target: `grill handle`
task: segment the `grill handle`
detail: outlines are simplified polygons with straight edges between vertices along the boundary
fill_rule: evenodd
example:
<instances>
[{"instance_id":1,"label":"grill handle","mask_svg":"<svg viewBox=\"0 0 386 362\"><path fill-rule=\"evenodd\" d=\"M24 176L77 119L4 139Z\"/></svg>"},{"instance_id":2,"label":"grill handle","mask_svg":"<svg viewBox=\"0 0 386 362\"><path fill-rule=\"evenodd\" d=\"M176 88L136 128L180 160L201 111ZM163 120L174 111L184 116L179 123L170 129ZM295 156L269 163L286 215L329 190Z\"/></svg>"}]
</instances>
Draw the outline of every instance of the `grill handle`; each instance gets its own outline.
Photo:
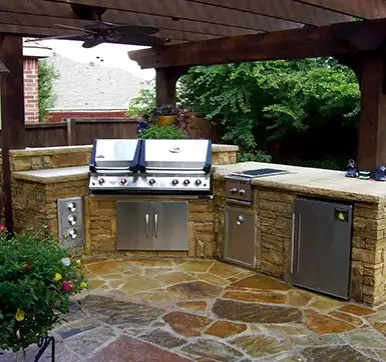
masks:
<instances>
[{"instance_id":1,"label":"grill handle","mask_svg":"<svg viewBox=\"0 0 386 362\"><path fill-rule=\"evenodd\" d=\"M149 236L148 230L149 224L149 215L150 214L146 213L145 218L145 232L147 239Z\"/></svg>"},{"instance_id":2,"label":"grill handle","mask_svg":"<svg viewBox=\"0 0 386 362\"><path fill-rule=\"evenodd\" d=\"M156 238L158 238L158 214L154 214L154 233Z\"/></svg>"},{"instance_id":3,"label":"grill handle","mask_svg":"<svg viewBox=\"0 0 386 362\"><path fill-rule=\"evenodd\" d=\"M183 168L165 167L146 167L146 171L150 171L154 170L155 171L173 171L177 172L182 171L197 171L201 172L203 171L202 168Z\"/></svg>"}]
</instances>

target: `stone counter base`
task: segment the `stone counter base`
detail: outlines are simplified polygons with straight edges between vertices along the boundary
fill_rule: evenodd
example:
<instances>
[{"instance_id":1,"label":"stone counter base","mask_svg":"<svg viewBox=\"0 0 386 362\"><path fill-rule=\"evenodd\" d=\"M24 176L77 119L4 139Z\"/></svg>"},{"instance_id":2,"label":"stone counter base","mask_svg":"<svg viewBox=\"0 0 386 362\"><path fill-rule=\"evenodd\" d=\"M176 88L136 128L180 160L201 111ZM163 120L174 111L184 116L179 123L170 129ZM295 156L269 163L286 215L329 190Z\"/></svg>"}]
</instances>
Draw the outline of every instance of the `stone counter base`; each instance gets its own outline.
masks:
<instances>
[{"instance_id":1,"label":"stone counter base","mask_svg":"<svg viewBox=\"0 0 386 362\"><path fill-rule=\"evenodd\" d=\"M386 203L373 204L361 202L354 202L353 239L352 243L351 264L350 298L358 302L376 306L386 302ZM255 211L257 217L256 234L256 271L279 278L291 283L290 265L291 261L291 240L292 218L296 196L313 196L309 195L294 194L259 187L254 189L254 203L253 207L237 206L237 208L244 208ZM215 185L216 194L215 203L216 216L215 229L215 234L217 246L216 254L219 259L223 259L224 241L224 229L225 182L216 180Z\"/></svg>"},{"instance_id":2,"label":"stone counter base","mask_svg":"<svg viewBox=\"0 0 386 362\"><path fill-rule=\"evenodd\" d=\"M116 200L134 200L129 197L116 198L118 197L85 197L86 223L86 249L88 254L92 255L150 257L158 256L171 257L188 257L213 258L215 248L214 231L214 204L212 200L188 200L188 213L189 217L188 226L188 230L189 244L187 252L183 251L116 251ZM154 201L154 199L148 198L141 198L140 201ZM175 201L175 199L165 199L161 201Z\"/></svg>"}]
</instances>

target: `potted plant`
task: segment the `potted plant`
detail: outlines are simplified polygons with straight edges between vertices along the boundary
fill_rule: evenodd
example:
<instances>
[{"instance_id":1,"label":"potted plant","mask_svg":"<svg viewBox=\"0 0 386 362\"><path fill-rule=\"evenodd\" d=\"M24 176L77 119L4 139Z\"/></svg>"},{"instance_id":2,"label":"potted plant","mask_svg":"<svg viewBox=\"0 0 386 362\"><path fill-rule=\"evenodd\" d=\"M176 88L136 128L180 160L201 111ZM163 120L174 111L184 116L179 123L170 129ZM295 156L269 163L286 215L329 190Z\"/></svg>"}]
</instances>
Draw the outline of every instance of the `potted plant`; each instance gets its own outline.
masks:
<instances>
[{"instance_id":1,"label":"potted plant","mask_svg":"<svg viewBox=\"0 0 386 362\"><path fill-rule=\"evenodd\" d=\"M42 232L34 233L29 231L9 237L3 227L0 236L0 350L10 350L16 352L38 342L39 338L47 337L47 332L53 328L69 311L70 296L78 293L87 286L81 270L82 261L80 256L70 250L60 249L58 243L53 236Z\"/></svg>"},{"instance_id":2,"label":"potted plant","mask_svg":"<svg viewBox=\"0 0 386 362\"><path fill-rule=\"evenodd\" d=\"M161 126L168 126L172 125L175 121L176 117L176 107L170 104L167 104L156 107L153 112L153 116L155 119L157 124Z\"/></svg>"}]
</instances>

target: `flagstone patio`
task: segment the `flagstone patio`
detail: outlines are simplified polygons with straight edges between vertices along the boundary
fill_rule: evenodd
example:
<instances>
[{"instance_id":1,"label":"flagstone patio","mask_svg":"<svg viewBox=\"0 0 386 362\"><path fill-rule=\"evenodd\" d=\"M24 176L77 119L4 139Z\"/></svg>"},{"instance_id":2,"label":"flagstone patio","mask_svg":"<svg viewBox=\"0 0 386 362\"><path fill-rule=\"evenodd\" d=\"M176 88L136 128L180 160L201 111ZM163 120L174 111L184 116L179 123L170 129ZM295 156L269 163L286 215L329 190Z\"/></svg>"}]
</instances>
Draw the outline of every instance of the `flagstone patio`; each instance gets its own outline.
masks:
<instances>
[{"instance_id":1,"label":"flagstone patio","mask_svg":"<svg viewBox=\"0 0 386 362\"><path fill-rule=\"evenodd\" d=\"M138 259L134 260L119 260L91 261L85 266L91 289L79 297L80 306L75 302L67 321L54 330L57 343L57 361L104 361L108 362L185 361L346 361L386 361L386 307L381 307L376 310L340 301L298 289L247 270L212 260L172 259ZM0 361L14 361L10 354L0 354ZM27 354L27 360L31 360L34 352L32 348ZM50 353L47 351L43 360L48 362Z\"/></svg>"}]
</instances>

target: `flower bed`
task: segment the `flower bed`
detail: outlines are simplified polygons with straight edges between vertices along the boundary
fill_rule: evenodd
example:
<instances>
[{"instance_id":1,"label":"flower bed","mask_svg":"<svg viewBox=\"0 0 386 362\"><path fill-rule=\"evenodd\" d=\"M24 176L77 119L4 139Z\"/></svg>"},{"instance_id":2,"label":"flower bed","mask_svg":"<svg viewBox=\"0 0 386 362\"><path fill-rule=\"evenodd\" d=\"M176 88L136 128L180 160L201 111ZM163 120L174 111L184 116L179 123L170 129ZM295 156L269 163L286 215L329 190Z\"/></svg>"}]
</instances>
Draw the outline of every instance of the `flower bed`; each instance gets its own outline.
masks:
<instances>
[{"instance_id":1,"label":"flower bed","mask_svg":"<svg viewBox=\"0 0 386 362\"><path fill-rule=\"evenodd\" d=\"M79 292L88 286L81 271L82 259L72 251L60 249L57 242L52 235L44 235L44 233L35 233L27 232L8 238L4 229L0 234L0 349L17 351L37 342L39 335L46 334L69 310L70 296Z\"/></svg>"}]
</instances>

